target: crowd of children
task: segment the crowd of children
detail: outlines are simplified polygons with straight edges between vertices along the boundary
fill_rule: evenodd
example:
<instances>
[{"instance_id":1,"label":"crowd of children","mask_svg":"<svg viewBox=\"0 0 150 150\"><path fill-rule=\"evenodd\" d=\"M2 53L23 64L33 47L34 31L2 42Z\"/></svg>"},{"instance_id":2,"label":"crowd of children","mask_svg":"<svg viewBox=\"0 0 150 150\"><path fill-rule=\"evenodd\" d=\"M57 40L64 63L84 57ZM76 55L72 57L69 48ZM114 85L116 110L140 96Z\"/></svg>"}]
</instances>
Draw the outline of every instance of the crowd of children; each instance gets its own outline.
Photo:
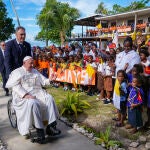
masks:
<instances>
[{"instance_id":1,"label":"crowd of children","mask_svg":"<svg viewBox=\"0 0 150 150\"><path fill-rule=\"evenodd\" d=\"M99 92L99 97L96 99L102 100L104 104L108 104L113 103L117 110L118 117L113 119L117 121L116 126L119 127L124 126L124 122L127 117L128 119L128 123L126 126L127 130L132 128L131 132L135 133L139 127L143 126L142 115L142 107L145 106L147 107L147 111L148 119L144 127L150 126L150 41L148 46L142 47L140 49L137 53L141 61L137 64L133 64L132 69L127 71L127 68L131 65L130 62L125 64L124 68L117 70L115 63L117 56L121 53L124 48L120 47L116 49L112 48L109 44L109 51L101 50L98 49L96 43L87 43L81 46L77 43L62 48L58 48L53 45L48 49L46 48L41 51L39 47L34 49L34 65L45 77L49 77L49 67L51 67L55 73L61 67L62 72L66 69L74 70L75 69L81 70L86 69L90 66L96 72L95 77L95 86L87 85L80 85L80 86L68 83L60 83L56 81L53 81L53 86L58 88L61 84L64 90L70 90L74 91L78 88L87 92L87 95L91 96L98 92ZM131 44L132 40L128 38L124 44L126 44L126 52L124 55L126 55L130 49L135 52L135 44L134 46ZM127 45L128 41L130 45ZM122 61L119 62L122 63Z\"/></svg>"}]
</instances>

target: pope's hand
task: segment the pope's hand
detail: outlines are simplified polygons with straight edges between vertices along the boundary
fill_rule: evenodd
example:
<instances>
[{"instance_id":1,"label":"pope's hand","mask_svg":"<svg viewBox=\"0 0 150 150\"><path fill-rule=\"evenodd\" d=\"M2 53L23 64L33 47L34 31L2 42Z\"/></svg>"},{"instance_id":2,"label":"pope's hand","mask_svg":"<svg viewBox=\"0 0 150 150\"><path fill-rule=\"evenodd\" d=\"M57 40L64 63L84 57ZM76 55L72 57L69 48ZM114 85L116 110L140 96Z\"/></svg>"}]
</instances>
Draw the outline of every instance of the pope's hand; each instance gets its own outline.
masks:
<instances>
[{"instance_id":1,"label":"pope's hand","mask_svg":"<svg viewBox=\"0 0 150 150\"><path fill-rule=\"evenodd\" d=\"M29 99L35 99L36 97L37 96L33 96L29 94L27 94L22 98Z\"/></svg>"}]
</instances>

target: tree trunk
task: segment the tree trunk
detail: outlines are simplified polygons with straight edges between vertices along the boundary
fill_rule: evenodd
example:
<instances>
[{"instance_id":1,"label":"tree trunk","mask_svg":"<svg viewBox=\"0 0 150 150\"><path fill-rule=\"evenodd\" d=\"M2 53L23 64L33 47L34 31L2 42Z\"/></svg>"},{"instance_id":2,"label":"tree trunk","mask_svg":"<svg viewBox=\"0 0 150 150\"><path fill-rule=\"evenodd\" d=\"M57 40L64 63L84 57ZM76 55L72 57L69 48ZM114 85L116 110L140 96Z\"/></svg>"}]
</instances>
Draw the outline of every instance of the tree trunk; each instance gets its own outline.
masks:
<instances>
[{"instance_id":1,"label":"tree trunk","mask_svg":"<svg viewBox=\"0 0 150 150\"><path fill-rule=\"evenodd\" d=\"M63 31L60 31L60 35L61 43L61 47L65 46L64 45L65 40L65 36Z\"/></svg>"},{"instance_id":2,"label":"tree trunk","mask_svg":"<svg viewBox=\"0 0 150 150\"><path fill-rule=\"evenodd\" d=\"M48 39L46 39L46 47L48 47Z\"/></svg>"}]
</instances>

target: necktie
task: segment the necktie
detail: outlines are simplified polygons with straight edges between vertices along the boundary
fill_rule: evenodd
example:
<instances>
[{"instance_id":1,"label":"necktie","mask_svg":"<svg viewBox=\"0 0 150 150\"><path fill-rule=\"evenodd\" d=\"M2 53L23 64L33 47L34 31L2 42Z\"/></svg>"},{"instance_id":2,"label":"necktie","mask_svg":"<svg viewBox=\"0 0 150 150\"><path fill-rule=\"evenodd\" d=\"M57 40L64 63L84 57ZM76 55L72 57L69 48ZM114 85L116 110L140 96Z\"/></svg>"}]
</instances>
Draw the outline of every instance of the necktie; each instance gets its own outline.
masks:
<instances>
[{"instance_id":1,"label":"necktie","mask_svg":"<svg viewBox=\"0 0 150 150\"><path fill-rule=\"evenodd\" d=\"M23 44L19 44L19 47L21 55L22 55L24 48Z\"/></svg>"}]
</instances>

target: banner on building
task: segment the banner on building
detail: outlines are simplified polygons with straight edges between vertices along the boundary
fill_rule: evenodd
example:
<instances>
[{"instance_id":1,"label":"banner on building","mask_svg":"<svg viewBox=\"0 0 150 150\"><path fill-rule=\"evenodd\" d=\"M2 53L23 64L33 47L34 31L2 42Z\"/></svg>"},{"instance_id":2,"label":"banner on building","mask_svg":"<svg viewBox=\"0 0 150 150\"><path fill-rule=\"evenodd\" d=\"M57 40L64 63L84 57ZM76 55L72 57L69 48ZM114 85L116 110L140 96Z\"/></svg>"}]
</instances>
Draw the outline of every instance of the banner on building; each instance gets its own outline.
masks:
<instances>
[{"instance_id":1,"label":"banner on building","mask_svg":"<svg viewBox=\"0 0 150 150\"><path fill-rule=\"evenodd\" d=\"M127 28L122 28L116 30L119 32L130 32L131 31L131 27L125 27Z\"/></svg>"}]
</instances>

